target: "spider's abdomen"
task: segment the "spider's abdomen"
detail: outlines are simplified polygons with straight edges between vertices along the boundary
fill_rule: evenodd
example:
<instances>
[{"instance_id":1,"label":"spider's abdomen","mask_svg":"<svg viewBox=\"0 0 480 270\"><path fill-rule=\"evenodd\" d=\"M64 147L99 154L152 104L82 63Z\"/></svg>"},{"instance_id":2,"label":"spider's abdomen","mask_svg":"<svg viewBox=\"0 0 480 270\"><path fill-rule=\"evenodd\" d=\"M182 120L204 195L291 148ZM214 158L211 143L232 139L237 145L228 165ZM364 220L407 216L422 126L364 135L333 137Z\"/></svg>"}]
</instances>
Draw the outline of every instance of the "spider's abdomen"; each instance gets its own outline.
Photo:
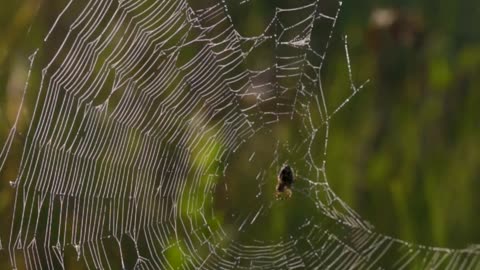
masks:
<instances>
[{"instance_id":1,"label":"spider's abdomen","mask_svg":"<svg viewBox=\"0 0 480 270\"><path fill-rule=\"evenodd\" d=\"M290 187L291 185L294 181L293 171L290 166L286 165L281 169L281 170L278 177L281 184L286 185L284 186Z\"/></svg>"}]
</instances>

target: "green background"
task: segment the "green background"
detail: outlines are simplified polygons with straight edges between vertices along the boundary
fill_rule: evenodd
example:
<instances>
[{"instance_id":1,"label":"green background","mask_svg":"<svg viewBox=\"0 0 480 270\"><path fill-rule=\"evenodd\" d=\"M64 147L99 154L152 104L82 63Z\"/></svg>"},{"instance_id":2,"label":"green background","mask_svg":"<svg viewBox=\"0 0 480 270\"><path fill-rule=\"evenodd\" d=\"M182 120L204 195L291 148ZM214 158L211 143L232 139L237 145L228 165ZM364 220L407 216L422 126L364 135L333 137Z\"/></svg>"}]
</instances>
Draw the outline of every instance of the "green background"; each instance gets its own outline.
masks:
<instances>
[{"instance_id":1,"label":"green background","mask_svg":"<svg viewBox=\"0 0 480 270\"><path fill-rule=\"evenodd\" d=\"M333 190L365 219L375 226L377 231L414 243L454 248L461 248L480 242L480 10L480 2L471 0L415 1L365 1L346 1L343 6L324 72L324 87L337 99L345 98L341 89L348 89L349 85L342 35L347 35L354 81L362 82L370 78L370 83L335 116L330 127L328 158L328 178ZM0 138L4 141L14 121L21 99L29 67L28 58L67 1L8 1L2 2L0 13ZM14 194L8 185L17 172L7 166L0 176L0 216L10 216ZM261 8L247 15L245 26L254 33L264 15ZM394 23L387 26L381 25L373 18L386 10ZM1 225L2 244L11 227ZM23 113L33 110L31 101L27 100ZM26 123L20 121L19 130L24 130ZM13 152L14 160L19 158L20 153Z\"/></svg>"}]
</instances>

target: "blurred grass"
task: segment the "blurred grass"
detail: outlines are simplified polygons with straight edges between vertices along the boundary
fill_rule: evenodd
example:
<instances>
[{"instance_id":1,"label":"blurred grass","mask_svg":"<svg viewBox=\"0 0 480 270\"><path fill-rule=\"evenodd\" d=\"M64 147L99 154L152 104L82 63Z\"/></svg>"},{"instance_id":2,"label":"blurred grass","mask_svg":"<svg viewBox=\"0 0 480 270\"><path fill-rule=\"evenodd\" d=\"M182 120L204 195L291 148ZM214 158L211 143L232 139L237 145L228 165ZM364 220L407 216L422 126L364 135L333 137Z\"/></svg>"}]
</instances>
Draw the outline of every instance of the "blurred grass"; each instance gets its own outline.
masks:
<instances>
[{"instance_id":1,"label":"blurred grass","mask_svg":"<svg viewBox=\"0 0 480 270\"><path fill-rule=\"evenodd\" d=\"M361 4L347 4L341 16L342 32L349 34L350 47L354 73L358 79L371 78L372 83L333 120L329 158L329 178L335 190L365 218L371 221L380 231L412 242L451 247L463 247L480 242L480 220L478 216L480 201L478 197L480 150L479 78L480 70L479 51L480 31L472 26L480 11L480 4L471 1L409 2L366 1ZM371 21L367 21L377 7L386 7L402 16L414 16L422 22L422 26L408 25L407 18L395 29L373 29ZM420 28L418 45L406 43L398 32L419 31L408 27ZM347 78L335 69L327 77L332 86Z\"/></svg>"}]
</instances>

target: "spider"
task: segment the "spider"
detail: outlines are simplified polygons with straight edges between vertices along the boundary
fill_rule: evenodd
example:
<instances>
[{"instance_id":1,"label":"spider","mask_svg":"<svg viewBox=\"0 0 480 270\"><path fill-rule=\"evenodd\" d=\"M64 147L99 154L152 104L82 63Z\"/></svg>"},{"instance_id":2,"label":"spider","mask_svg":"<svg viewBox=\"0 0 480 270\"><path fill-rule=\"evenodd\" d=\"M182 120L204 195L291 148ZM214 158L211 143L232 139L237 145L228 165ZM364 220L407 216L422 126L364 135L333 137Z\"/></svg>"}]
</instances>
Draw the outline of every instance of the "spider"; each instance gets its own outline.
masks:
<instances>
[{"instance_id":1,"label":"spider","mask_svg":"<svg viewBox=\"0 0 480 270\"><path fill-rule=\"evenodd\" d=\"M293 171L289 165L285 164L280 171L280 172L277 178L277 182L275 194L276 199L281 199L283 194L285 198L289 198L292 196L292 192L291 188L294 181L294 176Z\"/></svg>"}]
</instances>

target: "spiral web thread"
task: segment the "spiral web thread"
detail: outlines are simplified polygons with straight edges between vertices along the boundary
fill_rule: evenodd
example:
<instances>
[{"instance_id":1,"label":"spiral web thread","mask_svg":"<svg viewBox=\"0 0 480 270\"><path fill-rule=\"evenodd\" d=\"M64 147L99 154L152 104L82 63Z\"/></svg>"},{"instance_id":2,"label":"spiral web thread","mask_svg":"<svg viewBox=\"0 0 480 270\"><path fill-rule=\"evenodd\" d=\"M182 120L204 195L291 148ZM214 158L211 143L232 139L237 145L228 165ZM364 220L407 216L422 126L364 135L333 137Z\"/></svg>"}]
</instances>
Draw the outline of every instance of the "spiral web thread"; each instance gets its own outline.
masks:
<instances>
[{"instance_id":1,"label":"spiral web thread","mask_svg":"<svg viewBox=\"0 0 480 270\"><path fill-rule=\"evenodd\" d=\"M231 11L253 6L257 1L227 2L166 0L83 1L71 0L59 14L40 47L30 57L30 74L39 74L40 82L28 79L24 95L36 99L25 140L17 177L9 183L15 196L11 222L9 235L1 238L1 249L8 257L12 268L43 269L70 268L73 264L90 269L327 269L400 269L411 268L474 269L480 267L479 250L474 248L455 250L413 245L378 233L330 190L327 179L325 156L327 152L329 121L362 87L353 82L346 42L345 48L351 91L339 105L331 104L321 84L321 71L342 2L332 1L287 1L280 3L262 33L254 35L242 34L237 28L238 20ZM228 165L247 142L262 131L272 131L279 122L298 120L300 143L284 147L301 156L295 167L299 178L307 186L295 196L304 196L314 202L318 214L304 218L292 237L271 241L234 238L215 216L213 199L218 177L228 176ZM272 208L272 202L239 217L232 227L241 234L246 226L255 226L259 217ZM16 129L15 124L4 144L0 158L2 168L9 156ZM263 51L273 54L260 61L255 61ZM45 63L37 59L38 55L49 55ZM279 160L270 167L277 171ZM282 159L279 149L273 156ZM260 182L269 180L260 173ZM250 159L255 159L256 152L252 151Z\"/></svg>"}]
</instances>

